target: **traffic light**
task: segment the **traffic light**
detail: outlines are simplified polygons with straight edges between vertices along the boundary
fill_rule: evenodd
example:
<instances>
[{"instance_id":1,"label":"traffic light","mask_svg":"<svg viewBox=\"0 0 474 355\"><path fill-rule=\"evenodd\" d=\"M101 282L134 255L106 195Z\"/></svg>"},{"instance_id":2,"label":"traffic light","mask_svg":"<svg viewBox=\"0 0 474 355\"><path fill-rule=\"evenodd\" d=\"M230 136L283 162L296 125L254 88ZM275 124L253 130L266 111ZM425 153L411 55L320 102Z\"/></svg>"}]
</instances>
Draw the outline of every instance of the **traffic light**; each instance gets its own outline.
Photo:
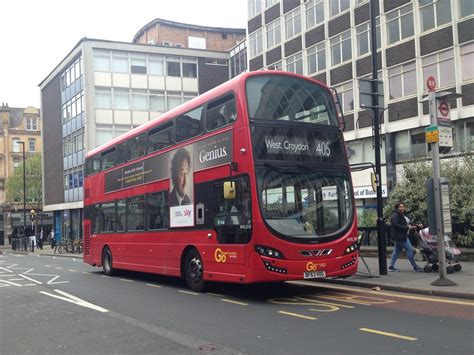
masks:
<instances>
[{"instance_id":1,"label":"traffic light","mask_svg":"<svg viewBox=\"0 0 474 355\"><path fill-rule=\"evenodd\" d=\"M32 222L33 221L36 219L36 212L33 208L30 212L30 216Z\"/></svg>"}]
</instances>

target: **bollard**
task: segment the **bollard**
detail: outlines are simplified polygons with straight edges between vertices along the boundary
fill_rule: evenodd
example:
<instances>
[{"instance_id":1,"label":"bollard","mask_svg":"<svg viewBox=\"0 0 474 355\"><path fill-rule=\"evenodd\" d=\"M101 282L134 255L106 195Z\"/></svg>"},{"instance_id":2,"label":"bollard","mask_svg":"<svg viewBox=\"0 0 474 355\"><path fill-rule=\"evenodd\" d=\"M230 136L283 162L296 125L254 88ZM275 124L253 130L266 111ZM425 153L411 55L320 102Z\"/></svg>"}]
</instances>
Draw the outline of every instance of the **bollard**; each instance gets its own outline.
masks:
<instances>
[{"instance_id":1,"label":"bollard","mask_svg":"<svg viewBox=\"0 0 474 355\"><path fill-rule=\"evenodd\" d=\"M31 242L31 252L34 252L34 248L35 244L33 240Z\"/></svg>"}]
</instances>

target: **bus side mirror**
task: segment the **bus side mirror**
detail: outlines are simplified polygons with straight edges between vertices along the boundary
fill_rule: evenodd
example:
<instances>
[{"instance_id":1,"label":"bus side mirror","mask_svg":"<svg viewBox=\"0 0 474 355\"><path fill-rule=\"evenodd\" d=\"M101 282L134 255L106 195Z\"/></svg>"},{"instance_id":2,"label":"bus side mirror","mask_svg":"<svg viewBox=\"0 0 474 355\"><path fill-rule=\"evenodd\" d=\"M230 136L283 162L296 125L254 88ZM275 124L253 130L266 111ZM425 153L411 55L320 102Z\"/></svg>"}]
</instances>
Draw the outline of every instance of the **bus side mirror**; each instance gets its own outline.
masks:
<instances>
[{"instance_id":1,"label":"bus side mirror","mask_svg":"<svg viewBox=\"0 0 474 355\"><path fill-rule=\"evenodd\" d=\"M224 199L228 200L232 200L236 198L235 182L231 181L226 181L223 186L224 188Z\"/></svg>"}]
</instances>

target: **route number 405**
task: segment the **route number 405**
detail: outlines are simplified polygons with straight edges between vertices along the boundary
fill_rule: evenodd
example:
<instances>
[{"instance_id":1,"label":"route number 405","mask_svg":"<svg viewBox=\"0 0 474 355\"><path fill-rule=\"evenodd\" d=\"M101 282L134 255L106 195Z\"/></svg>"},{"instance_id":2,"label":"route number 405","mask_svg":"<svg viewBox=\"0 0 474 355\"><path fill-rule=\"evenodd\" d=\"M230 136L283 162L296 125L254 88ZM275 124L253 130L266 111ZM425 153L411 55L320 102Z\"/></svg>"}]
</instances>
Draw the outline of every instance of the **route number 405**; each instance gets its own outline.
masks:
<instances>
[{"instance_id":1,"label":"route number 405","mask_svg":"<svg viewBox=\"0 0 474 355\"><path fill-rule=\"evenodd\" d=\"M329 142L320 142L317 144L316 151L320 156L330 156L331 153L330 148Z\"/></svg>"}]
</instances>

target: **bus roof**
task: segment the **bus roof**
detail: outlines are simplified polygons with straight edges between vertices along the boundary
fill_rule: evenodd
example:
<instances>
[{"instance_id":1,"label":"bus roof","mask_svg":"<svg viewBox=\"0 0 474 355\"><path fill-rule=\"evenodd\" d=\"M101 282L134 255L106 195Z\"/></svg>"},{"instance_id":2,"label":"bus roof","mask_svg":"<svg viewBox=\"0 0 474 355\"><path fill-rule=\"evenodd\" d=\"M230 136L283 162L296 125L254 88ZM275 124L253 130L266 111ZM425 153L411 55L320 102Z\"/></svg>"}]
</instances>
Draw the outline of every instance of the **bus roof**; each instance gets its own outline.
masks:
<instances>
[{"instance_id":1,"label":"bus roof","mask_svg":"<svg viewBox=\"0 0 474 355\"><path fill-rule=\"evenodd\" d=\"M325 84L316 80L295 73L272 70L262 70L243 73L189 101L173 109L166 112L160 116L133 129L92 150L86 154L86 158L108 150L121 143L131 138L141 134L161 123L168 121L180 115L190 111L196 107L205 103L214 98L231 90L237 91L241 89L247 78L254 76L267 75L280 75L298 77L307 80L313 81L322 86L328 88Z\"/></svg>"}]
</instances>

